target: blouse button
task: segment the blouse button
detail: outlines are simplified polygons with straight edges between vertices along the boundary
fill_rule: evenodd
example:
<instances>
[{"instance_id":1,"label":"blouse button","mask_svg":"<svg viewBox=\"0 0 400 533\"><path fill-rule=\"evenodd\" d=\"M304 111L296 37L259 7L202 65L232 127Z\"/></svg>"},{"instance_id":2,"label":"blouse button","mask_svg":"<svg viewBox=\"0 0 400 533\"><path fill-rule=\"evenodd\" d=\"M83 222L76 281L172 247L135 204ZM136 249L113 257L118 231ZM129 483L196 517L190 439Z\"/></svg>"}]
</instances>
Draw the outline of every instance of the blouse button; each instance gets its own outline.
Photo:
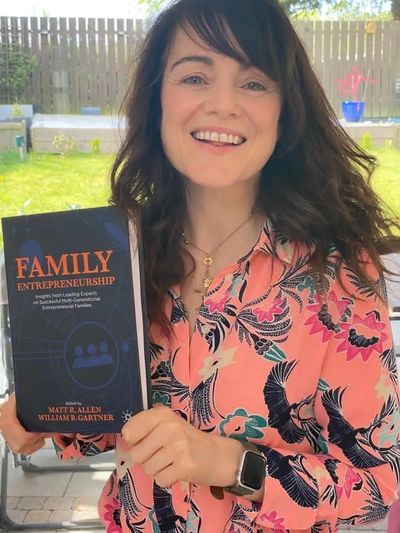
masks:
<instances>
[{"instance_id":1,"label":"blouse button","mask_svg":"<svg viewBox=\"0 0 400 533\"><path fill-rule=\"evenodd\" d=\"M226 275L225 278L226 281L232 281L233 277L234 276L230 273Z\"/></svg>"},{"instance_id":2,"label":"blouse button","mask_svg":"<svg viewBox=\"0 0 400 533\"><path fill-rule=\"evenodd\" d=\"M209 333L210 331L210 326L208 325L203 325L202 328L203 335L204 333L205 335Z\"/></svg>"}]
</instances>

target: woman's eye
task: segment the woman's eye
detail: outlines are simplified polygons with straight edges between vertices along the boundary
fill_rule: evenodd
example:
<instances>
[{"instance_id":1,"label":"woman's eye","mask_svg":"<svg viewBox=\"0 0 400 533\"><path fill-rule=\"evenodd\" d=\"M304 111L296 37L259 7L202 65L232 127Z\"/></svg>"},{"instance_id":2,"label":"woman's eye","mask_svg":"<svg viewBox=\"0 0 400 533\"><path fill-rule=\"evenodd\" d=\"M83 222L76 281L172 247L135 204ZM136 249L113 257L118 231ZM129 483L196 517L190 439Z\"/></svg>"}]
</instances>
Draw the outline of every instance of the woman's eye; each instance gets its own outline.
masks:
<instances>
[{"instance_id":1,"label":"woman's eye","mask_svg":"<svg viewBox=\"0 0 400 533\"><path fill-rule=\"evenodd\" d=\"M265 85L255 81L252 81L245 84L244 87L249 89L253 91L265 91L266 89Z\"/></svg>"},{"instance_id":2,"label":"woman's eye","mask_svg":"<svg viewBox=\"0 0 400 533\"><path fill-rule=\"evenodd\" d=\"M184 77L183 83L193 85L200 85L205 84L205 80L200 76L196 75L192 75L185 78Z\"/></svg>"}]
</instances>

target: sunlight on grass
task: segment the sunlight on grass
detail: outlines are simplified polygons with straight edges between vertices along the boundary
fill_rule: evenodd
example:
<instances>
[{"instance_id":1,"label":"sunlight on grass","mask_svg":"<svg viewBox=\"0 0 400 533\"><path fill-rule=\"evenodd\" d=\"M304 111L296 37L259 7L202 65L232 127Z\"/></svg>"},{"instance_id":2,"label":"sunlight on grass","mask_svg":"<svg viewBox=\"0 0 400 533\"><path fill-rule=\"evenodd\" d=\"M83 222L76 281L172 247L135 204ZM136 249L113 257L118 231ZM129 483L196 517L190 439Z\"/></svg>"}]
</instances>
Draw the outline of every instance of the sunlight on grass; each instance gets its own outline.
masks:
<instances>
[{"instance_id":1,"label":"sunlight on grass","mask_svg":"<svg viewBox=\"0 0 400 533\"><path fill-rule=\"evenodd\" d=\"M378 158L379 166L372 180L372 185L375 191L394 213L396 217L400 217L400 151L393 148L382 148L373 150L374 155Z\"/></svg>"},{"instance_id":2,"label":"sunlight on grass","mask_svg":"<svg viewBox=\"0 0 400 533\"><path fill-rule=\"evenodd\" d=\"M16 215L23 211L27 213L36 213L68 209L72 206L87 207L106 205L110 191L109 182L109 172L113 159L113 155L76 153L64 157L59 155L30 153L25 162L20 162L16 153L2 153L0 157L0 217ZM392 209L396 216L400 218L400 178L399 174L400 164L400 151L389 147L373 150L379 161L380 165L373 178L372 185L384 202ZM0 247L2 243L1 228L0 230Z\"/></svg>"},{"instance_id":3,"label":"sunlight on grass","mask_svg":"<svg viewBox=\"0 0 400 533\"><path fill-rule=\"evenodd\" d=\"M76 154L65 157L51 154L30 154L25 162L20 162L17 156L11 153L0 154L0 217L15 215L19 213L24 203L31 200L25 212L35 213L68 209L70 205L86 207L106 205L109 194L109 182L108 175L113 157L108 155Z\"/></svg>"}]
</instances>

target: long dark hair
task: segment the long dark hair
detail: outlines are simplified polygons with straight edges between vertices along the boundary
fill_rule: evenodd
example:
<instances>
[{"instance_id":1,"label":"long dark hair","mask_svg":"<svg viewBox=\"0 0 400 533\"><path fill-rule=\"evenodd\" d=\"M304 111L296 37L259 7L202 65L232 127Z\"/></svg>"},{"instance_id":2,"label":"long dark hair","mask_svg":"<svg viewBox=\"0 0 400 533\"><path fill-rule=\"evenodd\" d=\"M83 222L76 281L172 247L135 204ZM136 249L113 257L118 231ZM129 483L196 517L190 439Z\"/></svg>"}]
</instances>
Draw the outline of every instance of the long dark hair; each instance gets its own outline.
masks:
<instances>
[{"instance_id":1,"label":"long dark hair","mask_svg":"<svg viewBox=\"0 0 400 533\"><path fill-rule=\"evenodd\" d=\"M324 265L330 246L334 243L349 266L371 289L375 285L366 275L360 255L364 249L380 273L386 272L379 255L400 250L400 238L393 235L391 228L398 223L386 215L369 183L376 164L375 158L362 150L345 132L338 121L313 71L303 46L278 0L179 0L161 13L146 36L133 78L125 99L123 108L128 120L127 135L112 167L112 203L122 206L142 225L149 315L150 320L166 325L167 321L162 310L162 302L166 290L183 279L185 275L181 248L181 236L186 209L183 180L167 159L162 147L160 132L161 109L160 98L162 78L171 43L178 26L198 36L214 50L240 61L245 60L261 70L278 83L283 103L279 126L280 136L273 154L263 169L258 203L271 220L279 233L296 242L316 242L316 248L309 261L314 274L323 276Z\"/></svg>"}]
</instances>

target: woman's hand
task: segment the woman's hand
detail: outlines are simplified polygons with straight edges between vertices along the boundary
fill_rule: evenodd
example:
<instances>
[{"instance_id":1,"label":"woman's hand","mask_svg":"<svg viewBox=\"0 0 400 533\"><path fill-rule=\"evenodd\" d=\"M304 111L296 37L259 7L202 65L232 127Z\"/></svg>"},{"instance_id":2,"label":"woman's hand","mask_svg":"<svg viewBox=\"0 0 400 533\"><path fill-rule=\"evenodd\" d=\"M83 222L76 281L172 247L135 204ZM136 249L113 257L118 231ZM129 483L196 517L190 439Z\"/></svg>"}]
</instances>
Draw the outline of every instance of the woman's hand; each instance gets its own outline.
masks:
<instances>
[{"instance_id":1,"label":"woman's hand","mask_svg":"<svg viewBox=\"0 0 400 533\"><path fill-rule=\"evenodd\" d=\"M228 486L233 485L243 449L239 441L206 433L194 427L189 423L177 415L169 408L162 406L156 406L133 417L125 424L122 430L122 436L130 448L129 452L134 462L142 465L146 473L153 478L158 485L162 487L170 486L178 481L186 481L201 485Z\"/></svg>"},{"instance_id":2,"label":"woman's hand","mask_svg":"<svg viewBox=\"0 0 400 533\"><path fill-rule=\"evenodd\" d=\"M0 407L0 430L8 446L12 452L26 455L30 455L44 446L46 437L51 435L44 433L31 433L26 431L22 426L17 418L15 393L13 393Z\"/></svg>"}]
</instances>

